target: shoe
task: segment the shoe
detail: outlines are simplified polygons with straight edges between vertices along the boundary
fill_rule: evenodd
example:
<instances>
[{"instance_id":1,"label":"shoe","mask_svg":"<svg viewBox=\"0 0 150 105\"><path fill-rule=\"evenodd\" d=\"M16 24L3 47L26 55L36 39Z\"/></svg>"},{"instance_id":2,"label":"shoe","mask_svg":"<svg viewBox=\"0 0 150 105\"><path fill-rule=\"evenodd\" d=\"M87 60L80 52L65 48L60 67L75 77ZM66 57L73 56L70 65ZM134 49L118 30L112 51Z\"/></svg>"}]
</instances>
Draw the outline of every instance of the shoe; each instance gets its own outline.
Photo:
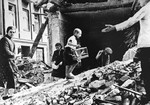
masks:
<instances>
[{"instance_id":1,"label":"shoe","mask_svg":"<svg viewBox=\"0 0 150 105\"><path fill-rule=\"evenodd\" d=\"M70 75L65 77L67 78L65 79L74 79L75 77Z\"/></svg>"},{"instance_id":2,"label":"shoe","mask_svg":"<svg viewBox=\"0 0 150 105\"><path fill-rule=\"evenodd\" d=\"M2 99L5 100L11 98L13 96L3 96Z\"/></svg>"},{"instance_id":3,"label":"shoe","mask_svg":"<svg viewBox=\"0 0 150 105\"><path fill-rule=\"evenodd\" d=\"M72 73L68 73L70 74L66 75L66 79L74 79L75 77Z\"/></svg>"}]
</instances>

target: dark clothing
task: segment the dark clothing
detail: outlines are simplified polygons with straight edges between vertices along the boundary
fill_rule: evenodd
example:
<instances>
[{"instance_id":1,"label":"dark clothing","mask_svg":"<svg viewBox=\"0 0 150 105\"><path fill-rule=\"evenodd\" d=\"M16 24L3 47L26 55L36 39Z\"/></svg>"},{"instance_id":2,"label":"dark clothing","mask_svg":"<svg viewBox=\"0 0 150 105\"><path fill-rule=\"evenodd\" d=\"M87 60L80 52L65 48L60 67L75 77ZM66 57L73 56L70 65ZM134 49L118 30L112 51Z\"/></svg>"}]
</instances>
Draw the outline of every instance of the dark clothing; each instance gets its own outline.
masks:
<instances>
[{"instance_id":1,"label":"dark clothing","mask_svg":"<svg viewBox=\"0 0 150 105\"><path fill-rule=\"evenodd\" d=\"M12 64L10 62L12 61L7 61L1 64L0 65L0 86L3 87L4 87L5 82L7 82L7 87L8 89L13 88L15 88L14 75L14 74L12 70Z\"/></svg>"},{"instance_id":2,"label":"dark clothing","mask_svg":"<svg viewBox=\"0 0 150 105\"><path fill-rule=\"evenodd\" d=\"M77 63L78 62L76 58L75 52L73 51L74 50L69 47L65 47L64 54L64 59L65 65L72 65Z\"/></svg>"},{"instance_id":3,"label":"dark clothing","mask_svg":"<svg viewBox=\"0 0 150 105\"><path fill-rule=\"evenodd\" d=\"M150 100L150 80L149 82L150 78L150 48L139 48L137 51L136 56L135 54L136 59L140 60L141 62L141 69L142 67L141 77L143 80L145 85L146 95L149 100Z\"/></svg>"},{"instance_id":4,"label":"dark clothing","mask_svg":"<svg viewBox=\"0 0 150 105\"><path fill-rule=\"evenodd\" d=\"M1 39L0 42L0 86L4 87L4 83L7 82L7 86L8 90L10 88L15 88L14 77L13 73L14 71L14 60L15 52L14 54L15 50L15 45L14 43L9 36L6 35L6 36Z\"/></svg>"},{"instance_id":5,"label":"dark clothing","mask_svg":"<svg viewBox=\"0 0 150 105\"><path fill-rule=\"evenodd\" d=\"M107 54L106 55L104 51L103 51L97 60L99 68L100 67L105 66L109 64L111 62L110 59L111 56Z\"/></svg>"},{"instance_id":6,"label":"dark clothing","mask_svg":"<svg viewBox=\"0 0 150 105\"><path fill-rule=\"evenodd\" d=\"M56 61L55 62L55 65L57 65L61 62L62 62L62 66L61 64L58 69L53 69L52 76L54 77L65 78L65 66L63 60L63 56L64 50L62 49L60 50L55 50L53 55L52 58L52 62Z\"/></svg>"},{"instance_id":7,"label":"dark clothing","mask_svg":"<svg viewBox=\"0 0 150 105\"><path fill-rule=\"evenodd\" d=\"M15 44L14 43L9 36L6 35L6 36L1 39L0 43L0 47L1 51L0 49L0 55L1 59L6 60L13 58L11 59L13 59L15 55L14 50L15 52Z\"/></svg>"}]
</instances>

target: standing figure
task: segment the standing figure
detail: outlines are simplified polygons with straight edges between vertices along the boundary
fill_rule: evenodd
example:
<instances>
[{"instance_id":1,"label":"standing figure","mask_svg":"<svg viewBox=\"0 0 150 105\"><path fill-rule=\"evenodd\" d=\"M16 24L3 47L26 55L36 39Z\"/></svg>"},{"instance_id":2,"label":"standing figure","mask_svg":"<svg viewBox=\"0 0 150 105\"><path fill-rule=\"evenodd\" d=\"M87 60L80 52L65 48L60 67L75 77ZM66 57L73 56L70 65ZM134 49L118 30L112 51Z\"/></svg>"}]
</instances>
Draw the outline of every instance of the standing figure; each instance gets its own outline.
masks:
<instances>
[{"instance_id":1,"label":"standing figure","mask_svg":"<svg viewBox=\"0 0 150 105\"><path fill-rule=\"evenodd\" d=\"M146 95L146 97L141 99L143 103L142 105L148 104L149 105L150 97L150 75L150 57L150 0L138 0L142 8L131 17L127 20L119 24L115 25L106 25L107 27L103 29L102 28L102 32L109 32L114 30L119 31L126 29L130 27L135 24L135 23L140 22L140 30L137 42L137 52L135 56L134 61L136 61L140 60L141 62L141 66L142 70L141 75L145 85Z\"/></svg>"},{"instance_id":2,"label":"standing figure","mask_svg":"<svg viewBox=\"0 0 150 105\"><path fill-rule=\"evenodd\" d=\"M52 65L56 66L55 67L54 69L53 67L52 75L54 81L56 78L65 78L65 68L63 58L64 49L63 51L61 43L56 43L55 45L56 49L53 54L52 59Z\"/></svg>"},{"instance_id":3,"label":"standing figure","mask_svg":"<svg viewBox=\"0 0 150 105\"><path fill-rule=\"evenodd\" d=\"M79 62L80 62L82 61L78 59L77 55L75 50L80 47L79 41L78 41L82 34L82 32L79 28L75 28L73 32L73 34L67 41L67 45L65 47L64 55L64 59L66 67L66 79L73 79L74 77L74 75L72 73L74 69L78 63Z\"/></svg>"},{"instance_id":4,"label":"standing figure","mask_svg":"<svg viewBox=\"0 0 150 105\"><path fill-rule=\"evenodd\" d=\"M16 71L14 59L15 57L15 45L13 39L12 41L12 37L13 37L15 32L16 32L15 28L11 26L10 25L7 29L7 34L5 35L4 36L0 41L0 86L3 87L4 87L4 94L3 98L4 100L10 98L10 96L8 96L8 90L12 88L13 89L15 89L14 75L15 69Z\"/></svg>"},{"instance_id":5,"label":"standing figure","mask_svg":"<svg viewBox=\"0 0 150 105\"><path fill-rule=\"evenodd\" d=\"M96 59L98 62L99 67L105 66L111 63L111 55L113 52L111 48L109 47L107 47L103 50L101 50L97 53L96 58Z\"/></svg>"}]
</instances>

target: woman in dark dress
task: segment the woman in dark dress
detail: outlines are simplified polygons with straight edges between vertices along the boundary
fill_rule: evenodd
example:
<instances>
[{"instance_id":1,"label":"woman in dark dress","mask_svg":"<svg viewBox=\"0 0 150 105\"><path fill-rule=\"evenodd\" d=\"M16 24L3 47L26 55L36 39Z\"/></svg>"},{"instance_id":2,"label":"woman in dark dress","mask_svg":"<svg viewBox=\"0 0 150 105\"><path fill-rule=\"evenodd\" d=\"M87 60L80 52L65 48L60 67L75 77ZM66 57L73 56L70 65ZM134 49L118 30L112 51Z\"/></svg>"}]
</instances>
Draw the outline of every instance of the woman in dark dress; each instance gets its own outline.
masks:
<instances>
[{"instance_id":1,"label":"woman in dark dress","mask_svg":"<svg viewBox=\"0 0 150 105\"><path fill-rule=\"evenodd\" d=\"M65 68L63 60L63 55L64 49L63 51L61 43L56 43L55 45L56 49L53 54L52 59L52 64L58 67L59 68L53 68L52 75L52 77L63 78L65 78Z\"/></svg>"},{"instance_id":2,"label":"woman in dark dress","mask_svg":"<svg viewBox=\"0 0 150 105\"><path fill-rule=\"evenodd\" d=\"M14 65L15 51L15 45L12 39L13 36L15 32L16 31L14 27L10 26L7 29L7 33L0 41L0 86L5 88L4 92L4 96L3 99L5 99L9 98L8 94L8 90L11 88L13 88L14 90L15 86L14 77L14 73L15 67L14 69L15 63Z\"/></svg>"}]
</instances>

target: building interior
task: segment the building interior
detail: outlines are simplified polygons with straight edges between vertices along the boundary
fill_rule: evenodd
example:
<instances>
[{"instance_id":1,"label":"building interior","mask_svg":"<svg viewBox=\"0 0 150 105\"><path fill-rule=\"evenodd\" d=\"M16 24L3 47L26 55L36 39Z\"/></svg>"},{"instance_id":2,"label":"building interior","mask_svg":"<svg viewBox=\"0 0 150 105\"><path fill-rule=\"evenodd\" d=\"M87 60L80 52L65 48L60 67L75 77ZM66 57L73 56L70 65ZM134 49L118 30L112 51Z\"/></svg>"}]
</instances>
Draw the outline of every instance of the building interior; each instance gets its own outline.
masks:
<instances>
[{"instance_id":1,"label":"building interior","mask_svg":"<svg viewBox=\"0 0 150 105\"><path fill-rule=\"evenodd\" d=\"M64 38L64 42L66 43L67 38L73 34L72 32L74 28L78 27L79 28L82 30L82 36L80 40L81 42L81 46L84 47L88 47L89 57L82 60L82 66L80 69L82 70L75 70L75 73L77 73L81 71L86 70L97 67L98 66L95 57L98 51L105 48L106 47L111 47L113 51L112 58L111 56L111 61L120 60L122 60L122 57L126 50L127 49L125 44L124 43L124 39L126 38L124 34L124 31L119 32L113 31L115 32L106 33L102 33L101 30L102 29L105 27L105 24L110 24L114 25L123 21L127 19L130 15L131 9L127 7L128 8L117 8L104 10L94 11L82 11L74 12L62 13L61 23L62 23Z\"/></svg>"}]
</instances>

